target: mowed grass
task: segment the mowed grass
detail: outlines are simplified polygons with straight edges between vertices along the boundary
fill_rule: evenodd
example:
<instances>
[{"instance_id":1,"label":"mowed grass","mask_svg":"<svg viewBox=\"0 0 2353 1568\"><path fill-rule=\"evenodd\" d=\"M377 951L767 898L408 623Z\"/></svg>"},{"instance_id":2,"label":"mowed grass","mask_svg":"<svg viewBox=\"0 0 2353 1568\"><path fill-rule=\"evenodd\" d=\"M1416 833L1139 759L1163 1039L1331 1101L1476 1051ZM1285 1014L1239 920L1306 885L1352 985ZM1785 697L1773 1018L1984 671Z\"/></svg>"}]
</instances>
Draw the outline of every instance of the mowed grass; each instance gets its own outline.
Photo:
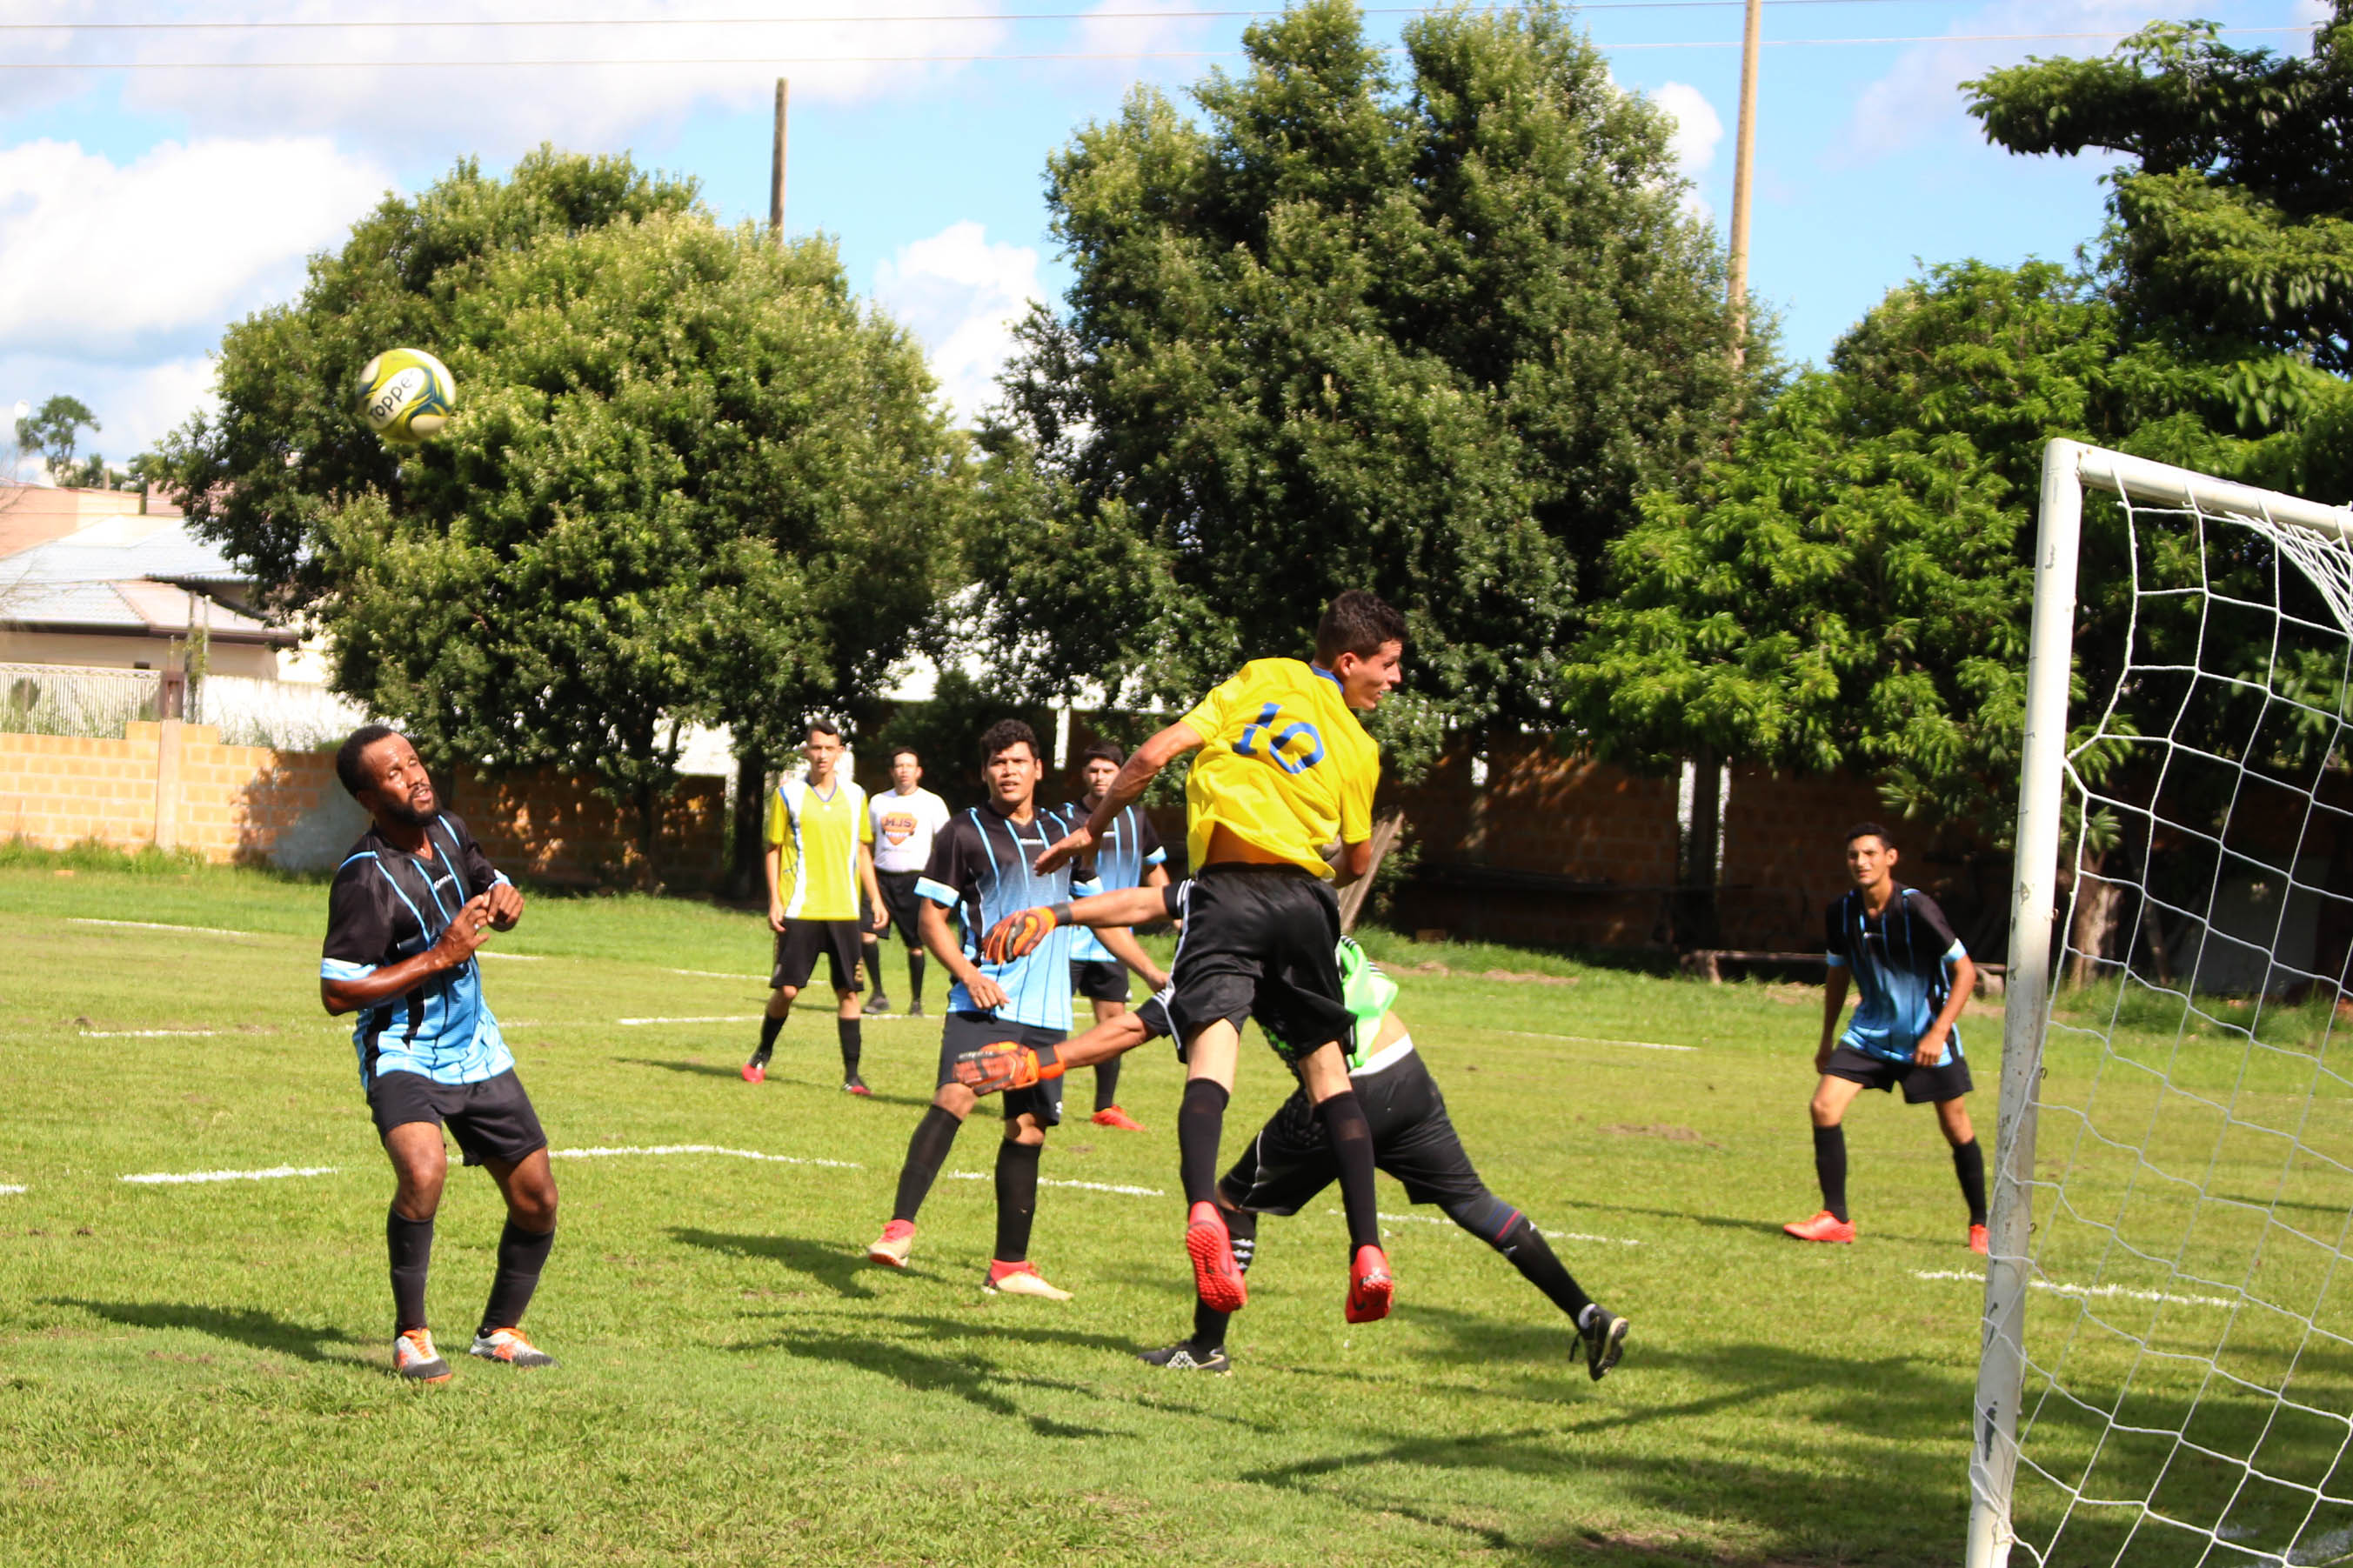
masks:
<instances>
[{"instance_id":1,"label":"mowed grass","mask_svg":"<svg viewBox=\"0 0 2353 1568\"><path fill-rule=\"evenodd\" d=\"M563 1367L529 1374L461 1359L452 1384L420 1389L390 1376L382 1220L390 1188L343 1030L319 1011L314 977L326 889L243 872L0 868L0 1183L26 1190L0 1196L0 1559L13 1564L1001 1563L1951 1563L1960 1554L1979 1289L1920 1272L1976 1273L1947 1155L1928 1114L1872 1096L1850 1121L1859 1247L1800 1247L1778 1228L1816 1206L1805 1115L1819 991L1661 980L1530 953L1370 940L1403 979L1403 1012L1487 1181L1550 1232L1567 1266L1636 1326L1620 1370L1591 1384L1566 1321L1502 1259L1382 1181L1401 1304L1388 1323L1347 1326L1336 1192L1299 1219L1266 1221L1229 1378L1160 1373L1133 1359L1190 1324L1172 1133L1179 1070L1159 1046L1130 1057L1121 1099L1149 1132L1112 1133L1075 1118L1050 1142L1044 1175L1157 1194L1045 1188L1032 1252L1069 1304L985 1296L995 1125L976 1117L924 1211L913 1270L898 1275L863 1261L932 1081L937 1025L892 1019L866 1026L867 1102L839 1095L831 1021L822 1009L793 1021L765 1086L739 1081L754 1024L619 1022L757 1014L767 940L757 918L677 900L538 898L485 966L488 990L557 1150L706 1144L812 1163L692 1153L561 1158L562 1228L529 1323ZM443 1346L462 1350L489 1282L500 1209L486 1176L453 1170L433 1265L433 1320ZM1252 1047L1227 1131L1231 1152L1288 1089L1273 1058ZM331 1174L192 1184L130 1184L124 1175L290 1167ZM1989 1135L1999 1019L1980 1010L1968 1023ZM1491 967L1573 979L1571 985L1472 978Z\"/></svg>"}]
</instances>

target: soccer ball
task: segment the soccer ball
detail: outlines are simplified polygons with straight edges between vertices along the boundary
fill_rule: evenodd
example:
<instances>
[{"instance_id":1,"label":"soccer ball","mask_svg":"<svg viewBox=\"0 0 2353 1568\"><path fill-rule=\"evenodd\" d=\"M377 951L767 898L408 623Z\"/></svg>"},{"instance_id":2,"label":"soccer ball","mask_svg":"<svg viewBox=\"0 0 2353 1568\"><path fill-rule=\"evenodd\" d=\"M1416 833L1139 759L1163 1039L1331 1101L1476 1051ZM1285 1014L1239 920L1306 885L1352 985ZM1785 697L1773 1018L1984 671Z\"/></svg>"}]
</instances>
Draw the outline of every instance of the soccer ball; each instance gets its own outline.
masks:
<instances>
[{"instance_id":1,"label":"soccer ball","mask_svg":"<svg viewBox=\"0 0 2353 1568\"><path fill-rule=\"evenodd\" d=\"M369 427L387 443L412 446L440 433L454 412L455 379L436 356L419 349L399 348L378 354L363 369L359 380L359 413Z\"/></svg>"}]
</instances>

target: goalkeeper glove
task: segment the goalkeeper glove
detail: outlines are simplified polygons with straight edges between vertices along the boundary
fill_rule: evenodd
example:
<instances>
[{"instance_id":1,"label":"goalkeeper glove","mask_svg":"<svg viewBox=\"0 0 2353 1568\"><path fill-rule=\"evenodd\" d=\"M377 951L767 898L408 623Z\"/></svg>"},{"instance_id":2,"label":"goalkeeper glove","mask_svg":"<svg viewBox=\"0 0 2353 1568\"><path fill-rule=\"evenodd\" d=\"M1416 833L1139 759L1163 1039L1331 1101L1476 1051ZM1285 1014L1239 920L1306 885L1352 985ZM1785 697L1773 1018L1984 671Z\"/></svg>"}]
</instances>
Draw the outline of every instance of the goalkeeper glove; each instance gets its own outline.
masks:
<instances>
[{"instance_id":1,"label":"goalkeeper glove","mask_svg":"<svg viewBox=\"0 0 2353 1568\"><path fill-rule=\"evenodd\" d=\"M1042 1080L1061 1077L1064 1070L1053 1046L1032 1047L1010 1042L994 1044L959 1054L952 1067L957 1082L979 1095L1030 1088Z\"/></svg>"},{"instance_id":2,"label":"goalkeeper glove","mask_svg":"<svg viewBox=\"0 0 2353 1568\"><path fill-rule=\"evenodd\" d=\"M1067 900L1050 907L1036 907L1020 910L1001 920L987 933L982 944L983 956L993 964L1002 964L1029 954L1057 926L1071 923L1071 908Z\"/></svg>"}]
</instances>

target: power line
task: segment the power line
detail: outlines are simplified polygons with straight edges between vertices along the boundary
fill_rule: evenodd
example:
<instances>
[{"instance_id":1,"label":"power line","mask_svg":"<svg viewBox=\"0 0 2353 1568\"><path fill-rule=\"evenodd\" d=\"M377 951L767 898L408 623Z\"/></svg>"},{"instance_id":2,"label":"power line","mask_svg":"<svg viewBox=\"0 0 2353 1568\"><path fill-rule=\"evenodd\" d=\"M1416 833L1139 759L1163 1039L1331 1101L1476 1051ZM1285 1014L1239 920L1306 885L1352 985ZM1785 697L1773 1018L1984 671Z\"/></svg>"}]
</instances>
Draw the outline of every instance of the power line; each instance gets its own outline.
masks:
<instances>
[{"instance_id":1,"label":"power line","mask_svg":"<svg viewBox=\"0 0 2353 1568\"><path fill-rule=\"evenodd\" d=\"M654 57L500 59L394 59L127 61L0 61L0 71L163 71L167 70L480 69L739 66L763 68L822 67L831 65L1096 62L1224 58L1242 54L1240 49L1182 51L1156 50L965 54L758 57ZM2045 42L2118 39L2130 36L2129 30L2114 30L1985 35L1931 35L1763 40L1767 48L1895 46L1940 43ZM1740 48L1740 39L1597 44L1605 52ZM2311 33L2317 23L2283 26L2221 28L2228 35Z\"/></svg>"}]
</instances>

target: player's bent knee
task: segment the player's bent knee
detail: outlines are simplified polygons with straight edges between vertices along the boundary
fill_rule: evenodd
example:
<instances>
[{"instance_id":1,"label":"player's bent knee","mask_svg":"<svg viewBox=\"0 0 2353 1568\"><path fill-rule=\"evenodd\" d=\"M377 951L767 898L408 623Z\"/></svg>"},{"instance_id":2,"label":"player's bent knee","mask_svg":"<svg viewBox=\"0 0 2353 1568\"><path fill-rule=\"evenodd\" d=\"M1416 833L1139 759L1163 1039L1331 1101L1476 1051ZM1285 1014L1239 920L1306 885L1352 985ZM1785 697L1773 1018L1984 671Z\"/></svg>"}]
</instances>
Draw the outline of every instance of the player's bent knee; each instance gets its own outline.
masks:
<instances>
[{"instance_id":1,"label":"player's bent knee","mask_svg":"<svg viewBox=\"0 0 2353 1568\"><path fill-rule=\"evenodd\" d=\"M1443 1212L1460 1226L1492 1246L1505 1247L1507 1235L1525 1221L1520 1212L1491 1193L1482 1193L1475 1197L1452 1200L1443 1205Z\"/></svg>"},{"instance_id":2,"label":"player's bent knee","mask_svg":"<svg viewBox=\"0 0 2353 1568\"><path fill-rule=\"evenodd\" d=\"M1026 1112L1004 1123L1005 1141L1029 1146L1041 1145L1046 1138L1046 1129L1037 1121L1032 1114Z\"/></svg>"},{"instance_id":3,"label":"player's bent knee","mask_svg":"<svg viewBox=\"0 0 2353 1568\"><path fill-rule=\"evenodd\" d=\"M977 1098L972 1090L956 1082L940 1086L932 1103L935 1107L946 1111L960 1121L968 1117L977 1101Z\"/></svg>"}]
</instances>

